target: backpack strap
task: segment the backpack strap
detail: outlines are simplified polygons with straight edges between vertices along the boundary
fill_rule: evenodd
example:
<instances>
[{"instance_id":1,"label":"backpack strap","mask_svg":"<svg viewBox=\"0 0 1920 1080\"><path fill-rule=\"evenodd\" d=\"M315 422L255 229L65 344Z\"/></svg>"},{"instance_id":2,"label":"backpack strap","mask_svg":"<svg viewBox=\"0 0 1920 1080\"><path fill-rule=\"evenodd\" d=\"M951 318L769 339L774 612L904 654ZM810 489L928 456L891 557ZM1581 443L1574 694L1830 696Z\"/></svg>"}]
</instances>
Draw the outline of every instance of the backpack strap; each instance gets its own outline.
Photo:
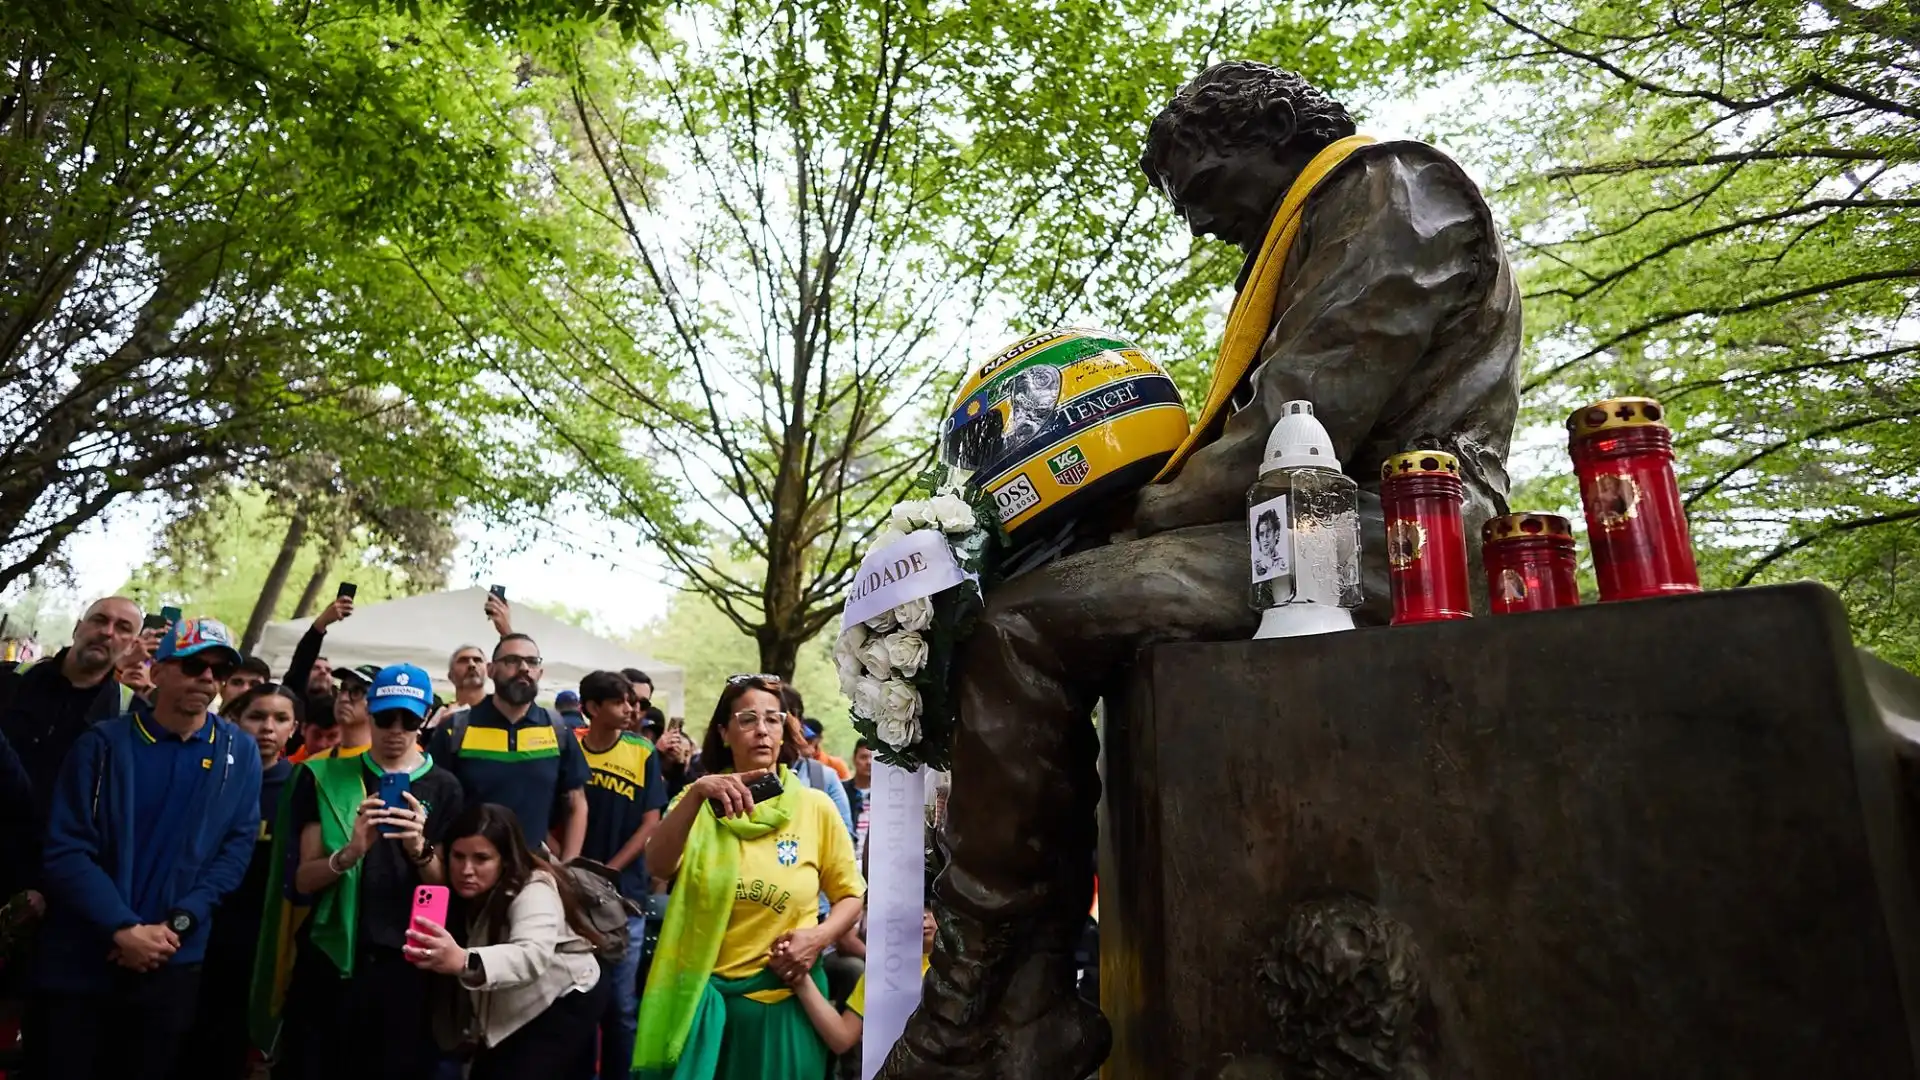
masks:
<instances>
[{"instance_id":1,"label":"backpack strap","mask_svg":"<svg viewBox=\"0 0 1920 1080\"><path fill-rule=\"evenodd\" d=\"M445 722L448 729L448 751L451 756L458 757L470 724L470 708L462 708L451 714Z\"/></svg>"}]
</instances>

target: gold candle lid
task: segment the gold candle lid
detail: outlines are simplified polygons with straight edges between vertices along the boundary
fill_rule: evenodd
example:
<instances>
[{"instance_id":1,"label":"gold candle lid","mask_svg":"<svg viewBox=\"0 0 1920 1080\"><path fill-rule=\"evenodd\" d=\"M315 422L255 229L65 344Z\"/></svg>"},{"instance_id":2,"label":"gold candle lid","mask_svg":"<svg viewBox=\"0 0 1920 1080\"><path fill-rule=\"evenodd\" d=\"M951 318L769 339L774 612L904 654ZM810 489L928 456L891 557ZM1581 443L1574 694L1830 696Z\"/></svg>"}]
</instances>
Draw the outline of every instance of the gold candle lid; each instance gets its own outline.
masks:
<instances>
[{"instance_id":1,"label":"gold candle lid","mask_svg":"<svg viewBox=\"0 0 1920 1080\"><path fill-rule=\"evenodd\" d=\"M1572 538L1571 522L1564 516L1539 512L1519 512L1489 519L1482 525L1482 543L1492 543L1521 537L1542 536L1552 536Z\"/></svg>"},{"instance_id":2,"label":"gold candle lid","mask_svg":"<svg viewBox=\"0 0 1920 1080\"><path fill-rule=\"evenodd\" d=\"M1643 397L1625 397L1604 400L1574 411L1565 422L1572 439L1581 439L1604 431L1641 426L1664 426L1665 411L1659 400Z\"/></svg>"},{"instance_id":3,"label":"gold candle lid","mask_svg":"<svg viewBox=\"0 0 1920 1080\"><path fill-rule=\"evenodd\" d=\"M1381 465L1381 477L1383 481L1400 477L1427 474L1443 474L1458 477L1461 471L1457 460L1452 454L1436 450L1415 450L1390 456Z\"/></svg>"}]
</instances>

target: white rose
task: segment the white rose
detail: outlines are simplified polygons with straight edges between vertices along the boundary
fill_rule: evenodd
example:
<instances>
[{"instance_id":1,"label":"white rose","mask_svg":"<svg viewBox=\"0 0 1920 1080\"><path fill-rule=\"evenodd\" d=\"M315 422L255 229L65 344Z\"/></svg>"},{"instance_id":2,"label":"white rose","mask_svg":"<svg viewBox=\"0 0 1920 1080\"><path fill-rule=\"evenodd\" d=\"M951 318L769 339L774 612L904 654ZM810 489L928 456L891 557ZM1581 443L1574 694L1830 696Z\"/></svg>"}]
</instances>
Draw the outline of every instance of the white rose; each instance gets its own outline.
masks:
<instances>
[{"instance_id":1,"label":"white rose","mask_svg":"<svg viewBox=\"0 0 1920 1080\"><path fill-rule=\"evenodd\" d=\"M919 692L909 683L898 679L887 681L882 687L881 712L874 718L878 735L890 745L899 748L907 747L919 741L921 732L919 719L922 706Z\"/></svg>"},{"instance_id":2,"label":"white rose","mask_svg":"<svg viewBox=\"0 0 1920 1080\"><path fill-rule=\"evenodd\" d=\"M909 533L931 521L932 516L928 502L923 500L910 500L898 504L891 509L889 521L892 527L904 533Z\"/></svg>"},{"instance_id":3,"label":"white rose","mask_svg":"<svg viewBox=\"0 0 1920 1080\"><path fill-rule=\"evenodd\" d=\"M856 656L868 675L873 678L884 680L892 675L892 665L886 635L875 634L867 639L856 652Z\"/></svg>"},{"instance_id":4,"label":"white rose","mask_svg":"<svg viewBox=\"0 0 1920 1080\"><path fill-rule=\"evenodd\" d=\"M894 543L904 539L908 534L889 522L875 536L872 543L872 550L877 551L882 550Z\"/></svg>"},{"instance_id":5,"label":"white rose","mask_svg":"<svg viewBox=\"0 0 1920 1080\"><path fill-rule=\"evenodd\" d=\"M917 632L926 630L933 622L933 607L931 598L923 597L907 602L892 609L887 616L903 630Z\"/></svg>"},{"instance_id":6,"label":"white rose","mask_svg":"<svg viewBox=\"0 0 1920 1080\"><path fill-rule=\"evenodd\" d=\"M850 697L856 681L864 671L864 666L858 657L858 651L869 635L864 624L856 624L844 631L836 641L833 651L833 660L837 670L842 693Z\"/></svg>"},{"instance_id":7,"label":"white rose","mask_svg":"<svg viewBox=\"0 0 1920 1080\"><path fill-rule=\"evenodd\" d=\"M886 635L885 645L892 667L908 678L918 674L927 662L929 651L928 643L917 633L902 631Z\"/></svg>"},{"instance_id":8,"label":"white rose","mask_svg":"<svg viewBox=\"0 0 1920 1080\"><path fill-rule=\"evenodd\" d=\"M966 500L956 493L948 492L934 497L929 504L931 514L939 528L950 534L961 534L972 530L976 524L975 514Z\"/></svg>"},{"instance_id":9,"label":"white rose","mask_svg":"<svg viewBox=\"0 0 1920 1080\"><path fill-rule=\"evenodd\" d=\"M863 717L878 722L884 714L885 688L883 683L872 678L860 677L857 682L849 699L854 712Z\"/></svg>"},{"instance_id":10,"label":"white rose","mask_svg":"<svg viewBox=\"0 0 1920 1080\"><path fill-rule=\"evenodd\" d=\"M889 609L869 618L864 621L864 625L871 631L882 633L895 629L898 624L893 610Z\"/></svg>"}]
</instances>

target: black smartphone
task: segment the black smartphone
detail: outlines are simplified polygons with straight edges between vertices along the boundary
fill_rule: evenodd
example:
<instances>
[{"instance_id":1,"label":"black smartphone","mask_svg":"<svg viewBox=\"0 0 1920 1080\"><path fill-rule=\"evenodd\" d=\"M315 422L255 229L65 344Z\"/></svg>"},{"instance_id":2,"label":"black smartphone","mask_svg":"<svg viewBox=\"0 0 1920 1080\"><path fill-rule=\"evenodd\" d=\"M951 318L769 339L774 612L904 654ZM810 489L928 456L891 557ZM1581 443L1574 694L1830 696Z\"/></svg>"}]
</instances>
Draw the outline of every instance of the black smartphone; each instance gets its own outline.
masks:
<instances>
[{"instance_id":1,"label":"black smartphone","mask_svg":"<svg viewBox=\"0 0 1920 1080\"><path fill-rule=\"evenodd\" d=\"M756 805L778 797L784 790L776 773L769 772L748 785L748 791ZM716 798L708 800L716 816L724 816L724 809Z\"/></svg>"},{"instance_id":2,"label":"black smartphone","mask_svg":"<svg viewBox=\"0 0 1920 1080\"><path fill-rule=\"evenodd\" d=\"M163 606L161 616L164 620L164 625L170 626L178 622L181 618L182 612L180 608L176 606Z\"/></svg>"},{"instance_id":3,"label":"black smartphone","mask_svg":"<svg viewBox=\"0 0 1920 1080\"><path fill-rule=\"evenodd\" d=\"M489 587L489 591L493 596L503 601L507 598L504 586L496 584Z\"/></svg>"},{"instance_id":4,"label":"black smartphone","mask_svg":"<svg viewBox=\"0 0 1920 1080\"><path fill-rule=\"evenodd\" d=\"M354 598L357 594L357 584L350 582L343 582L339 585L337 596L341 597Z\"/></svg>"},{"instance_id":5,"label":"black smartphone","mask_svg":"<svg viewBox=\"0 0 1920 1080\"><path fill-rule=\"evenodd\" d=\"M166 616L157 613L145 615L142 626L143 630L164 629L169 625Z\"/></svg>"}]
</instances>

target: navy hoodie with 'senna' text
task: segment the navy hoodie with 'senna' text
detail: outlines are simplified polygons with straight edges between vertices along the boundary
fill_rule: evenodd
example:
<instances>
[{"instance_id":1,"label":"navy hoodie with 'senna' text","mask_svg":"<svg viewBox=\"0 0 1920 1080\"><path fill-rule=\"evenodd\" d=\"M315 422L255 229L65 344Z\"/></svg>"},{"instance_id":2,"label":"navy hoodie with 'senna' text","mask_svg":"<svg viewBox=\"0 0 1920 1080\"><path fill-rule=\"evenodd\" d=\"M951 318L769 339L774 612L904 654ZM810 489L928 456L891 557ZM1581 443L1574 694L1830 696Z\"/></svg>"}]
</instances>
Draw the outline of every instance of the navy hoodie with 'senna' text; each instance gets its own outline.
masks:
<instances>
[{"instance_id":1,"label":"navy hoodie with 'senna' text","mask_svg":"<svg viewBox=\"0 0 1920 1080\"><path fill-rule=\"evenodd\" d=\"M125 926L158 921L136 913L130 899L134 894L135 755L142 746L132 714L99 723L79 736L63 765L53 793L44 853L44 878L49 914L40 936L38 983L46 989L83 992L107 988L117 967L107 960L114 933ZM227 721L210 714L206 723L213 726L208 776L174 818L181 827L155 840L173 849L170 865L161 878L159 903L142 906L189 912L196 924L169 963L200 963L204 956L212 915L220 899L240 886L252 855L259 826L261 766L256 742Z\"/></svg>"}]
</instances>

